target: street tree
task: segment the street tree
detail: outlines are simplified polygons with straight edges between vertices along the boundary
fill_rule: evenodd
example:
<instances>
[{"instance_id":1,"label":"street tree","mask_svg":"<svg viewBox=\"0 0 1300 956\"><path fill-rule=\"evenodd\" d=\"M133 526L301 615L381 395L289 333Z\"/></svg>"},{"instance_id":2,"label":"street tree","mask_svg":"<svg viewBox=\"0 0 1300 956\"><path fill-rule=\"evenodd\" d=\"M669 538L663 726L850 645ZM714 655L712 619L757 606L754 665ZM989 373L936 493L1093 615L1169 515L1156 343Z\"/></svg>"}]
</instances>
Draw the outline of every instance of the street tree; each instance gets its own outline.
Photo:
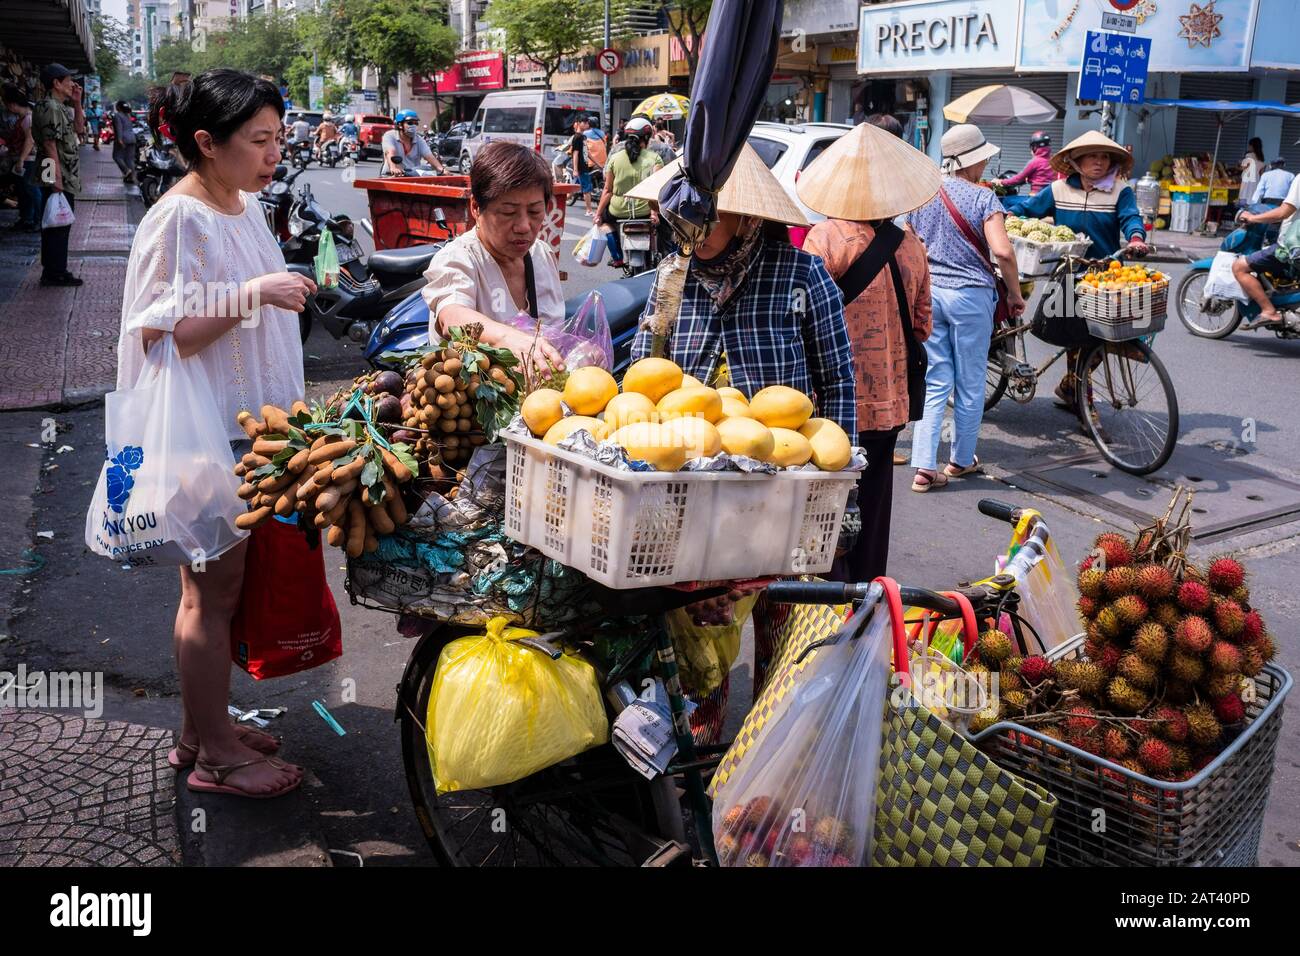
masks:
<instances>
[{"instance_id":1,"label":"street tree","mask_svg":"<svg viewBox=\"0 0 1300 956\"><path fill-rule=\"evenodd\" d=\"M131 47L131 38L123 24L110 16L100 16L95 18L92 27L96 71L101 80L102 88L106 88L119 76L126 72L125 65L129 62Z\"/></svg>"},{"instance_id":2,"label":"street tree","mask_svg":"<svg viewBox=\"0 0 1300 956\"><path fill-rule=\"evenodd\" d=\"M698 67L703 34L712 5L712 0L658 0L657 6L667 21L672 34L683 48L688 66L689 83L693 85L693 79Z\"/></svg>"},{"instance_id":3,"label":"street tree","mask_svg":"<svg viewBox=\"0 0 1300 956\"><path fill-rule=\"evenodd\" d=\"M121 101L141 105L147 102L149 90L154 84L152 80L146 77L126 72L122 72L111 82L104 86L106 100L114 102Z\"/></svg>"},{"instance_id":4,"label":"street tree","mask_svg":"<svg viewBox=\"0 0 1300 956\"><path fill-rule=\"evenodd\" d=\"M504 49L508 54L525 56L545 70L546 86L549 87L563 60L572 57L590 47L599 47L603 40L604 0L493 0L486 13L488 28L502 32ZM611 0L611 22L622 17L629 5L628 0Z\"/></svg>"}]
</instances>

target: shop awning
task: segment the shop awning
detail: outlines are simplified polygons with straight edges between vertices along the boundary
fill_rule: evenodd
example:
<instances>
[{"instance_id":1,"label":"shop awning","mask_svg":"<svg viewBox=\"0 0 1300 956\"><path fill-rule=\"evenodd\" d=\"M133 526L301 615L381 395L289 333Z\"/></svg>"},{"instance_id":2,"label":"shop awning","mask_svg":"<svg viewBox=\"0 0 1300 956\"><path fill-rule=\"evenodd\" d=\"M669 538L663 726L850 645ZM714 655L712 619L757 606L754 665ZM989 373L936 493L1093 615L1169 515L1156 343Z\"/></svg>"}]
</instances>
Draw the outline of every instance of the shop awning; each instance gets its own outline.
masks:
<instances>
[{"instance_id":1,"label":"shop awning","mask_svg":"<svg viewBox=\"0 0 1300 956\"><path fill-rule=\"evenodd\" d=\"M58 62L75 72L91 73L94 69L93 40L84 0L5 0L0 18L0 43L21 57L29 60L38 68L52 62Z\"/></svg>"},{"instance_id":2,"label":"shop awning","mask_svg":"<svg viewBox=\"0 0 1300 956\"><path fill-rule=\"evenodd\" d=\"M1300 104L1287 104L1270 100L1248 101L1160 99L1146 99L1144 106L1176 107L1230 113L1260 113L1268 115L1289 115L1300 114Z\"/></svg>"}]
</instances>

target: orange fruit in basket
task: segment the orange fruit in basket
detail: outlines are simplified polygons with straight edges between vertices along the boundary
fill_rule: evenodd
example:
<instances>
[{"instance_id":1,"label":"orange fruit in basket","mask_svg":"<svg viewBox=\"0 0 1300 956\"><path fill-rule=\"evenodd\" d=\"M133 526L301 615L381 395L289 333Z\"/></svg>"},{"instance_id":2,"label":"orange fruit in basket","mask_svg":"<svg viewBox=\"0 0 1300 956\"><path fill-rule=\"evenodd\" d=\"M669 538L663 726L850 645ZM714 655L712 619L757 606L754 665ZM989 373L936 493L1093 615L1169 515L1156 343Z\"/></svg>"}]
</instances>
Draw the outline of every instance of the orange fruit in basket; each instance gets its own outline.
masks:
<instances>
[{"instance_id":1,"label":"orange fruit in basket","mask_svg":"<svg viewBox=\"0 0 1300 956\"><path fill-rule=\"evenodd\" d=\"M688 416L674 419L663 425L663 432L679 441L685 449L687 459L698 457L711 457L721 452L721 439L717 428L703 418Z\"/></svg>"},{"instance_id":2,"label":"orange fruit in basket","mask_svg":"<svg viewBox=\"0 0 1300 956\"><path fill-rule=\"evenodd\" d=\"M730 454L747 456L761 461L769 459L774 447L774 439L771 431L759 421L751 418L736 417L723 419L717 426L723 450Z\"/></svg>"},{"instance_id":3,"label":"orange fruit in basket","mask_svg":"<svg viewBox=\"0 0 1300 956\"><path fill-rule=\"evenodd\" d=\"M813 452L812 446L808 439L797 431L779 427L770 429L773 438L774 448L768 460L779 466L802 466L812 459Z\"/></svg>"},{"instance_id":4,"label":"orange fruit in basket","mask_svg":"<svg viewBox=\"0 0 1300 956\"><path fill-rule=\"evenodd\" d=\"M658 403L657 408L661 422L685 415L702 417L714 424L723 417L723 409L722 400L717 391L707 386L685 386L666 394Z\"/></svg>"},{"instance_id":5,"label":"orange fruit in basket","mask_svg":"<svg viewBox=\"0 0 1300 956\"><path fill-rule=\"evenodd\" d=\"M812 416L813 404L807 396L795 389L785 386L777 385L764 388L754 395L750 403L750 409L755 418L769 427L778 427L790 429L798 429Z\"/></svg>"},{"instance_id":6,"label":"orange fruit in basket","mask_svg":"<svg viewBox=\"0 0 1300 956\"><path fill-rule=\"evenodd\" d=\"M1122 271L1123 265L1117 260L1113 260L1108 264L1109 271L1113 272Z\"/></svg>"},{"instance_id":7,"label":"orange fruit in basket","mask_svg":"<svg viewBox=\"0 0 1300 956\"><path fill-rule=\"evenodd\" d=\"M627 424L637 421L646 421L657 422L659 417L654 404L646 395L636 392L624 392L611 399L605 408L604 415L607 431L612 433Z\"/></svg>"},{"instance_id":8,"label":"orange fruit in basket","mask_svg":"<svg viewBox=\"0 0 1300 956\"><path fill-rule=\"evenodd\" d=\"M810 441L812 461L823 471L839 471L848 465L851 457L851 444L846 433L834 422L824 418L811 418L799 429L799 433Z\"/></svg>"},{"instance_id":9,"label":"orange fruit in basket","mask_svg":"<svg viewBox=\"0 0 1300 956\"><path fill-rule=\"evenodd\" d=\"M602 411L613 397L618 394L618 385L611 374L598 366L586 366L577 369L572 372L566 382L563 393L564 402L578 415L594 416Z\"/></svg>"},{"instance_id":10,"label":"orange fruit in basket","mask_svg":"<svg viewBox=\"0 0 1300 956\"><path fill-rule=\"evenodd\" d=\"M564 417L561 393L553 389L541 388L530 393L522 403L521 412L524 421L534 436L543 437L551 427Z\"/></svg>"},{"instance_id":11,"label":"orange fruit in basket","mask_svg":"<svg viewBox=\"0 0 1300 956\"><path fill-rule=\"evenodd\" d=\"M576 431L585 429L598 441L603 439L605 433L604 424L597 419L585 416L575 415L562 419L554 424L546 433L543 439L545 443L555 445Z\"/></svg>"},{"instance_id":12,"label":"orange fruit in basket","mask_svg":"<svg viewBox=\"0 0 1300 956\"><path fill-rule=\"evenodd\" d=\"M681 387L684 378L682 369L674 363L664 358L648 357L633 363L624 375L623 388L624 393L639 393L645 395L652 403L656 403L668 393Z\"/></svg>"}]
</instances>

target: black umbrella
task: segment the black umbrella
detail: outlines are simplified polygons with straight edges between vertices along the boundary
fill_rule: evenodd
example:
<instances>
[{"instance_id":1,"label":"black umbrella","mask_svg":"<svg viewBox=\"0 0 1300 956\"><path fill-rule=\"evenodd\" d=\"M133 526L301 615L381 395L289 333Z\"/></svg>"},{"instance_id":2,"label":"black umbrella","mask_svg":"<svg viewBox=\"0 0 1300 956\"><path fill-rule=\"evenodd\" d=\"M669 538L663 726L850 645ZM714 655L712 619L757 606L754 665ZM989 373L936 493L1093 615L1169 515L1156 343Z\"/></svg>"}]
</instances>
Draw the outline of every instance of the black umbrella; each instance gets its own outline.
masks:
<instances>
[{"instance_id":1,"label":"black umbrella","mask_svg":"<svg viewBox=\"0 0 1300 956\"><path fill-rule=\"evenodd\" d=\"M784 5L778 0L716 0L710 11L707 30L690 97L691 107L687 122L682 167L661 192L660 209L683 239L692 244L706 235L708 225L716 219L715 194L727 180L759 112L777 58Z\"/></svg>"}]
</instances>

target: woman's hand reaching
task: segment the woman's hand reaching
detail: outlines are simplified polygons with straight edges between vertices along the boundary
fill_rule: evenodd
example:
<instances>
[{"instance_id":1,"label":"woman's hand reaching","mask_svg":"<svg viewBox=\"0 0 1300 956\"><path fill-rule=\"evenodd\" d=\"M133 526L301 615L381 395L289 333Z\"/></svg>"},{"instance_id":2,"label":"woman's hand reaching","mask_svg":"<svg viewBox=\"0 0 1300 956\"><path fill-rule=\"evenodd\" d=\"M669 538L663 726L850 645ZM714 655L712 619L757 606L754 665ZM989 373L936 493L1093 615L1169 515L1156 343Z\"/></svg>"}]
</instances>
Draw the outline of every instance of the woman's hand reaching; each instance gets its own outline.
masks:
<instances>
[{"instance_id":1,"label":"woman's hand reaching","mask_svg":"<svg viewBox=\"0 0 1300 956\"><path fill-rule=\"evenodd\" d=\"M317 287L314 281L300 274L286 271L261 276L250 282L252 304L254 308L263 305L268 305L300 313L305 307L306 296L316 293Z\"/></svg>"},{"instance_id":2,"label":"woman's hand reaching","mask_svg":"<svg viewBox=\"0 0 1300 956\"><path fill-rule=\"evenodd\" d=\"M547 378L555 372L562 371L564 367L563 356L545 338L524 330L502 325L496 340L490 344L508 349L516 355L525 366L531 365L531 375Z\"/></svg>"}]
</instances>

